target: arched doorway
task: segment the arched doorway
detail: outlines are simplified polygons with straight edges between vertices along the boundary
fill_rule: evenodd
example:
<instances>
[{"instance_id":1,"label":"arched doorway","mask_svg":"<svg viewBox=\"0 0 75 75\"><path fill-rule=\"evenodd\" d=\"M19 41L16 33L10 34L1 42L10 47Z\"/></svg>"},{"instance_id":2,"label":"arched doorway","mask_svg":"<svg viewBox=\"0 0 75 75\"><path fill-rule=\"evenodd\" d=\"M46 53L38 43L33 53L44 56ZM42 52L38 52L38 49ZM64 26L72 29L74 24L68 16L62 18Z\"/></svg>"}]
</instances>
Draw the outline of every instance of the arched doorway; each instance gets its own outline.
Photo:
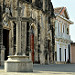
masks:
<instances>
[{"instance_id":1,"label":"arched doorway","mask_svg":"<svg viewBox=\"0 0 75 75\"><path fill-rule=\"evenodd\" d=\"M32 58L33 64L34 62L34 30L32 26L31 25L31 29L30 40L30 47L32 54L31 52Z\"/></svg>"},{"instance_id":2,"label":"arched doorway","mask_svg":"<svg viewBox=\"0 0 75 75\"><path fill-rule=\"evenodd\" d=\"M5 60L9 59L8 58L7 56L9 55L9 30L3 29L3 44L5 47Z\"/></svg>"}]
</instances>

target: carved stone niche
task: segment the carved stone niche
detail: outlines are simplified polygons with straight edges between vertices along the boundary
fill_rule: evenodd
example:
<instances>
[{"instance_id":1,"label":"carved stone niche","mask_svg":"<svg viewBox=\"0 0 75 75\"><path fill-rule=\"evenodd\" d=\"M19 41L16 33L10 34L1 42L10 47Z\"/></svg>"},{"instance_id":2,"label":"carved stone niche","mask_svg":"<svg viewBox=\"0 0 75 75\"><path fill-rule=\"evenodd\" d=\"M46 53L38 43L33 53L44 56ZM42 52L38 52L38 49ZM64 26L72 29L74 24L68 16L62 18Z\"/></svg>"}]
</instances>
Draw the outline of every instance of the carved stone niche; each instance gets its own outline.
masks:
<instances>
[{"instance_id":1,"label":"carved stone niche","mask_svg":"<svg viewBox=\"0 0 75 75\"><path fill-rule=\"evenodd\" d=\"M4 26L8 26L8 16L7 18L8 14L6 13L4 14L3 15L3 24Z\"/></svg>"},{"instance_id":2,"label":"carved stone niche","mask_svg":"<svg viewBox=\"0 0 75 75\"><path fill-rule=\"evenodd\" d=\"M10 0L5 0L5 3L6 7L10 7Z\"/></svg>"},{"instance_id":3,"label":"carved stone niche","mask_svg":"<svg viewBox=\"0 0 75 75\"><path fill-rule=\"evenodd\" d=\"M43 1L41 0L37 1L39 0L36 0L35 3L35 4L37 7L42 9L43 7Z\"/></svg>"}]
</instances>

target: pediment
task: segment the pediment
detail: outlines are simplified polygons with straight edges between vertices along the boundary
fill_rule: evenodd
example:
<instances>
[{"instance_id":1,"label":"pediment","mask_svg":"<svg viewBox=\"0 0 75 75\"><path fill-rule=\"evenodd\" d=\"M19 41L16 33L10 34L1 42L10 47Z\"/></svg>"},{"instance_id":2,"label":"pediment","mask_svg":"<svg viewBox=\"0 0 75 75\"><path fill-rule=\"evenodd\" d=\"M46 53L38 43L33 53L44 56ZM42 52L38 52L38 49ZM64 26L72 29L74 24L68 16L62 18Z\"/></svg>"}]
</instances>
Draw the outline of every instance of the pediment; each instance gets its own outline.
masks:
<instances>
[{"instance_id":1,"label":"pediment","mask_svg":"<svg viewBox=\"0 0 75 75\"><path fill-rule=\"evenodd\" d=\"M59 7L54 9L55 14L59 14L64 17L68 19L69 19L69 17L66 7Z\"/></svg>"},{"instance_id":2,"label":"pediment","mask_svg":"<svg viewBox=\"0 0 75 75\"><path fill-rule=\"evenodd\" d=\"M63 8L63 9L60 14L61 15L66 18L69 19L69 16L66 8Z\"/></svg>"}]
</instances>

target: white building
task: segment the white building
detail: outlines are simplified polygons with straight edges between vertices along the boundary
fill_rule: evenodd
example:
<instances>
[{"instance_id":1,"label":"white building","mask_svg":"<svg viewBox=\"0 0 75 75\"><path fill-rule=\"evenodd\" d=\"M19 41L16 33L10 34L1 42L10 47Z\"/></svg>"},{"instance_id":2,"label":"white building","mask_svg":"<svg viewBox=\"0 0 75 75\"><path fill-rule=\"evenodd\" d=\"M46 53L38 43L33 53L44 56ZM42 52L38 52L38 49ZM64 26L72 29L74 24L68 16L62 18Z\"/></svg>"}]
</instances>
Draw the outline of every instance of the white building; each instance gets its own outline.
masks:
<instances>
[{"instance_id":1,"label":"white building","mask_svg":"<svg viewBox=\"0 0 75 75\"><path fill-rule=\"evenodd\" d=\"M56 17L55 24L55 59L58 63L62 62L61 63L67 62L68 59L70 59L70 43L71 41L69 33L69 28L70 24L73 24L73 22L69 20L69 18L66 7L58 7L60 8L55 8L55 13Z\"/></svg>"}]
</instances>

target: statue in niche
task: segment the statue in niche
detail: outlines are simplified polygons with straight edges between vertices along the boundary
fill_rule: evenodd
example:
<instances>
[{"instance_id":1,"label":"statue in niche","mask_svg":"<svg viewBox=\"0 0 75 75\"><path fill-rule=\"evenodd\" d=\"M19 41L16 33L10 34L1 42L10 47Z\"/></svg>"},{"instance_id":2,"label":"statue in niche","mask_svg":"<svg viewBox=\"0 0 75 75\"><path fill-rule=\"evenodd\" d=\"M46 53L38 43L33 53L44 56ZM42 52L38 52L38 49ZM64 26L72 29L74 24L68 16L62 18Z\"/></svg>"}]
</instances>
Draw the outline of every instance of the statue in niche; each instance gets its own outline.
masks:
<instances>
[{"instance_id":1,"label":"statue in niche","mask_svg":"<svg viewBox=\"0 0 75 75\"><path fill-rule=\"evenodd\" d=\"M5 12L2 17L3 17L3 24L6 26L8 26L9 20L8 21L8 16L10 16L10 9L9 8L5 8Z\"/></svg>"},{"instance_id":2,"label":"statue in niche","mask_svg":"<svg viewBox=\"0 0 75 75\"><path fill-rule=\"evenodd\" d=\"M36 6L42 9L43 7L43 1L41 0L37 1L39 0L36 0L35 3Z\"/></svg>"},{"instance_id":3,"label":"statue in niche","mask_svg":"<svg viewBox=\"0 0 75 75\"><path fill-rule=\"evenodd\" d=\"M7 18L8 14L6 13L4 13L3 16L3 24L6 26L8 26L8 16Z\"/></svg>"}]
</instances>

